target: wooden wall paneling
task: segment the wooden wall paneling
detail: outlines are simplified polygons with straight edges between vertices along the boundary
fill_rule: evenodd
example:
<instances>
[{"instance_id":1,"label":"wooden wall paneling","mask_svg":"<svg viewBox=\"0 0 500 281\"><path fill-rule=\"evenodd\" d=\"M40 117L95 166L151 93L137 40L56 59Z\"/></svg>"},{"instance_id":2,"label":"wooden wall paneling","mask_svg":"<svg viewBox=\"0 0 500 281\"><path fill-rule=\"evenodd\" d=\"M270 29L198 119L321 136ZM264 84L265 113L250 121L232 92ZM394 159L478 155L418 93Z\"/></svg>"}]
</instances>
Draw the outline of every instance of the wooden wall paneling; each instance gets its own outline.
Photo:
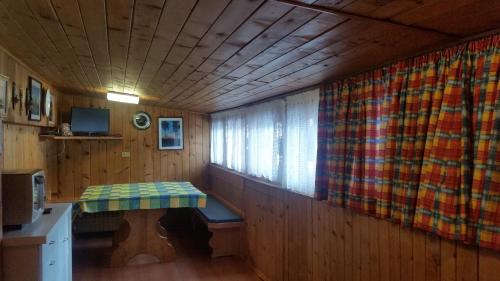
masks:
<instances>
[{"instance_id":1,"label":"wooden wall paneling","mask_svg":"<svg viewBox=\"0 0 500 281\"><path fill-rule=\"evenodd\" d=\"M343 263L343 272L344 280L353 280L353 263L354 265L353 258L353 224L352 211L344 209L339 209L340 214L339 215L339 223L343 224L342 225L343 233L341 233L341 241L343 241L343 255L342 259Z\"/></svg>"},{"instance_id":2,"label":"wooden wall paneling","mask_svg":"<svg viewBox=\"0 0 500 281\"><path fill-rule=\"evenodd\" d=\"M361 256L361 280L371 280L370 269L372 260L370 254L370 241L371 237L370 228L370 217L360 216L361 235L360 239L360 245L362 253Z\"/></svg>"},{"instance_id":3,"label":"wooden wall paneling","mask_svg":"<svg viewBox=\"0 0 500 281\"><path fill-rule=\"evenodd\" d=\"M195 69L201 65L221 44L255 12L257 8L261 6L264 1L233 1L230 3L198 44L201 48L195 47L193 50L183 63L167 81L163 87L164 92L169 93L166 99L170 99L176 96L178 94L172 90L190 74L192 73L192 69Z\"/></svg>"},{"instance_id":4,"label":"wooden wall paneling","mask_svg":"<svg viewBox=\"0 0 500 281\"><path fill-rule=\"evenodd\" d=\"M44 168L46 179L46 190L45 194L48 201L52 200L52 191L57 190L58 182L58 166L57 159L59 152L57 144L51 141L47 140L42 140L44 141L39 141L43 144L43 148L45 153L45 163ZM37 131L34 137L39 139L38 135L41 131Z\"/></svg>"},{"instance_id":5,"label":"wooden wall paneling","mask_svg":"<svg viewBox=\"0 0 500 281\"><path fill-rule=\"evenodd\" d=\"M313 224L310 218L312 217L312 198L305 198L301 195L288 193L284 196L288 196L287 201L285 217L285 228L284 271L284 280L293 280L302 281L313 280L312 271L313 248L312 245L312 230Z\"/></svg>"},{"instance_id":6,"label":"wooden wall paneling","mask_svg":"<svg viewBox=\"0 0 500 281\"><path fill-rule=\"evenodd\" d=\"M144 168L143 168L145 172L144 177L144 181L149 182L154 181L154 153L157 149L155 146L156 140L153 139L153 132L154 128L150 128L152 129L147 131L144 130L143 139L144 137L142 153L144 157ZM144 109L148 112L151 112L151 107L147 107ZM182 176L177 179L182 180Z\"/></svg>"},{"instance_id":7,"label":"wooden wall paneling","mask_svg":"<svg viewBox=\"0 0 500 281\"><path fill-rule=\"evenodd\" d=\"M172 169L169 161L171 160L170 153L170 151L166 150L162 150L160 151L161 159L161 176L162 180L169 180L169 179L172 174ZM170 115L170 112L165 109L162 108L160 112L159 117L166 117ZM184 139L185 143L184 144L189 141L189 133L188 133L191 127L185 127L184 130L184 134L186 134L186 136ZM157 123L156 128L156 130L159 130L159 123ZM188 158L188 163L190 163L189 159ZM159 144L156 145L159 147Z\"/></svg>"},{"instance_id":8,"label":"wooden wall paneling","mask_svg":"<svg viewBox=\"0 0 500 281\"><path fill-rule=\"evenodd\" d=\"M426 281L441 281L441 239L433 234L426 233L425 237L426 237L425 259L426 263L425 265L426 271L425 270L426 276Z\"/></svg>"},{"instance_id":9,"label":"wooden wall paneling","mask_svg":"<svg viewBox=\"0 0 500 281\"><path fill-rule=\"evenodd\" d=\"M278 199L279 192L271 190L266 190L267 188L254 183L247 182L248 189L246 189L245 197L245 205L247 212L253 215L246 217L248 227L247 232L247 236L249 240L249 253L251 257L251 263L256 268L257 274L267 280L275 280L280 281L285 280L283 275L284 257L284 217L285 207L283 201Z\"/></svg>"},{"instance_id":10,"label":"wooden wall paneling","mask_svg":"<svg viewBox=\"0 0 500 281\"><path fill-rule=\"evenodd\" d=\"M204 1L198 2L191 12L188 20L184 24L183 28L178 35L175 42L165 57L162 65L155 75L150 85L150 88L156 90L161 89L163 84L171 75L190 53L209 29L211 25L219 16L223 11L229 2L228 0L208 2Z\"/></svg>"},{"instance_id":11,"label":"wooden wall paneling","mask_svg":"<svg viewBox=\"0 0 500 281\"><path fill-rule=\"evenodd\" d=\"M350 70L345 67L335 67L331 64L338 64L342 62L346 65L353 67L354 63L359 59L358 64L365 64L366 67L376 65L391 59L387 56L395 57L403 53L412 51L414 52L436 42L440 42L443 38L438 36L431 36L419 41L419 45L402 43L399 41L391 41L402 36L409 36L410 31L402 32L392 26L378 26L365 27L360 32L356 33L349 32L350 36L343 43L360 42L355 46L358 50L354 51L354 47L346 48L346 54L338 54L332 57L335 53L327 52L323 54L319 52L301 60L308 63L298 62L294 62L281 69L277 70L258 80L270 84L253 87L270 96L268 87L277 87L273 85L286 85L285 80L292 81L299 79L308 79L308 76L316 72L322 72L325 79L333 75L332 70L336 70L338 75L348 73ZM232 100L236 99L235 103L240 104L242 96L251 97L253 101L263 98L254 92L246 92L245 95L239 95L231 89L229 94L234 95ZM398 45L398 50L391 49L391 54L385 53L367 58L366 56L367 52L374 53L378 53L382 50L387 50L386 45ZM228 102L228 97L224 95L213 101L213 102L224 107L231 107L231 104L227 105L221 105L225 102ZM198 107L187 107L198 111L201 105L197 103ZM346 26L361 26L354 23ZM383 56L385 60L376 61ZM302 88L304 84L302 81Z\"/></svg>"},{"instance_id":12,"label":"wooden wall paneling","mask_svg":"<svg viewBox=\"0 0 500 281\"><path fill-rule=\"evenodd\" d=\"M388 238L388 247L381 247L382 251L389 250L389 258L388 262L389 270L389 280L394 281L406 280L402 277L401 270L402 265L401 252L402 244L400 238L400 226L396 224L390 222L386 222L388 226L389 230Z\"/></svg>"},{"instance_id":13,"label":"wooden wall paneling","mask_svg":"<svg viewBox=\"0 0 500 281\"><path fill-rule=\"evenodd\" d=\"M328 280L336 280L339 273L339 262L338 258L339 258L337 242L337 230L336 226L335 209L331 207L328 211L327 222L328 220L327 231L327 238L325 246L329 248L329 252L330 254L328 258L330 259L330 263L326 265L331 267L330 275L327 276Z\"/></svg>"},{"instance_id":14,"label":"wooden wall paneling","mask_svg":"<svg viewBox=\"0 0 500 281\"><path fill-rule=\"evenodd\" d=\"M182 150L174 150L171 154L171 162L172 172L171 176L173 179L180 180L183 174L183 165ZM202 168L196 164L201 160L202 155L196 154L196 149L198 144L199 138L197 125L196 121L194 124L196 132L194 147L189 144L191 153L195 152L194 157L195 164L194 168L196 170ZM204 187L204 184L191 175L191 177L196 186ZM176 112L172 112L172 116L177 117L183 117L182 113L178 111L174 111ZM189 120L192 120L191 116ZM193 123L190 124L193 126ZM193 175L196 176L196 173ZM198 116L195 117L198 118Z\"/></svg>"},{"instance_id":15,"label":"wooden wall paneling","mask_svg":"<svg viewBox=\"0 0 500 281\"><path fill-rule=\"evenodd\" d=\"M210 75L207 75L197 82L196 91L200 90L220 78L228 74L248 61L258 54L271 46L309 21L318 15L318 13L299 9L292 9L266 29L266 32L260 34L251 41L236 53L229 58L222 64L217 65Z\"/></svg>"},{"instance_id":16,"label":"wooden wall paneling","mask_svg":"<svg viewBox=\"0 0 500 281\"><path fill-rule=\"evenodd\" d=\"M64 146L62 142L55 142L61 152L65 145L65 154L59 157L57 166L60 170L58 183L54 198L56 200L67 200L78 198L83 190L89 185L167 180L188 180L200 188L205 188L207 184L205 168L207 161L203 153L209 150L209 137L204 127L209 126L208 116L201 114L168 109L159 107L140 105L129 105L111 102L98 98L94 98L78 95L64 95L60 101L61 117L67 115L72 106L86 106L110 109L110 133L123 135L123 141L67 141ZM191 122L184 123L184 137L185 150L167 151L159 151L157 144L158 129L157 120L158 116L186 116ZM135 130L130 120L136 111L147 111L152 117L152 126L146 130ZM122 152L129 152L131 157L122 156Z\"/></svg>"},{"instance_id":17,"label":"wooden wall paneling","mask_svg":"<svg viewBox=\"0 0 500 281\"><path fill-rule=\"evenodd\" d=\"M322 255L325 251L325 249L318 246L324 240L323 235L325 232L322 226L323 221L321 215L325 205L318 202L313 202L312 207L313 214L312 217L312 249L313 253L312 276L312 280L327 280L323 275L324 269L326 264L326 260L324 260L324 256Z\"/></svg>"},{"instance_id":18,"label":"wooden wall paneling","mask_svg":"<svg viewBox=\"0 0 500 281\"><path fill-rule=\"evenodd\" d=\"M195 159L196 155L196 117L190 114L189 117L190 126L188 134L189 144L190 149L189 153L189 157L190 171L194 170L196 167L196 163ZM191 177L195 178L199 175L194 174L190 174Z\"/></svg>"},{"instance_id":19,"label":"wooden wall paneling","mask_svg":"<svg viewBox=\"0 0 500 281\"><path fill-rule=\"evenodd\" d=\"M177 96L182 93L184 95L189 96L206 87L213 81L209 74L225 61L231 57L265 30L292 9L291 8L272 1L268 1L255 13L237 30L204 62L200 65L196 71L192 73L178 86L171 92Z\"/></svg>"},{"instance_id":20,"label":"wooden wall paneling","mask_svg":"<svg viewBox=\"0 0 500 281\"><path fill-rule=\"evenodd\" d=\"M388 280L392 281L403 280L413 281L430 280L459 280L463 281L498 280L498 275L495 270L500 264L500 253L486 249L481 249L441 238L419 230L404 228L391 222L370 217L351 210L331 206L325 202L319 201L255 181L231 171L211 165L209 171L213 193L234 205L239 198L243 199L242 211L245 216L245 229L242 244L246 246L245 256L263 280L347 280L359 281ZM238 190L240 197L236 194L227 197L226 190Z\"/></svg>"},{"instance_id":21,"label":"wooden wall paneling","mask_svg":"<svg viewBox=\"0 0 500 281\"><path fill-rule=\"evenodd\" d=\"M370 281L381 281L380 276L380 268L379 245L380 241L379 240L378 225L379 221L375 218L371 217L369 219L369 226L368 228L370 232L369 238L369 248L370 270Z\"/></svg>"},{"instance_id":22,"label":"wooden wall paneling","mask_svg":"<svg viewBox=\"0 0 500 281\"><path fill-rule=\"evenodd\" d=\"M389 240L390 237L391 223L384 220L379 220L375 219L374 225L378 228L378 240L377 245L378 243L379 263L379 280L383 281L386 280L391 280L391 272L390 255L391 253L390 248L390 244L395 242Z\"/></svg>"},{"instance_id":23,"label":"wooden wall paneling","mask_svg":"<svg viewBox=\"0 0 500 281\"><path fill-rule=\"evenodd\" d=\"M414 261L413 244L413 234L411 230L407 228L400 228L400 241L401 247L400 251L401 257L401 278L404 280L408 280L410 281L415 280L413 274L414 269L413 265ZM419 270L421 269L416 269Z\"/></svg>"},{"instance_id":24,"label":"wooden wall paneling","mask_svg":"<svg viewBox=\"0 0 500 281\"><path fill-rule=\"evenodd\" d=\"M73 47L69 41L50 2L42 0L29 0L27 4L33 15L42 26L48 38L44 40L51 40L69 65L69 70L76 76L77 80L84 88L92 90L95 89L89 80L80 62L73 51Z\"/></svg>"},{"instance_id":25,"label":"wooden wall paneling","mask_svg":"<svg viewBox=\"0 0 500 281\"><path fill-rule=\"evenodd\" d=\"M298 7L295 1L228 1L132 0L84 1L6 0L0 3L0 39L9 50L29 62L34 69L66 92L93 95L110 90L136 92L144 99L174 107L207 112L239 106L245 103L310 86L325 80L361 71L397 58L406 57L426 49L441 47L479 33L499 29L500 21L497 16L500 4L486 1L442 1L438 3L393 1L378 3L363 1L319 1L314 3L319 9L305 5ZM326 50L328 45L357 45L358 50L339 54L334 49ZM320 7L333 6L333 11ZM383 35L375 36L382 29Z\"/></svg>"},{"instance_id":26,"label":"wooden wall paneling","mask_svg":"<svg viewBox=\"0 0 500 281\"><path fill-rule=\"evenodd\" d=\"M141 172L140 167L141 167L139 158L138 157L141 148L140 147L139 142L140 134L140 130L133 128L130 133L130 182L135 183L140 181L140 176ZM134 107L138 112L141 108ZM152 127L151 127L151 129L156 129Z\"/></svg>"},{"instance_id":27,"label":"wooden wall paneling","mask_svg":"<svg viewBox=\"0 0 500 281\"><path fill-rule=\"evenodd\" d=\"M352 271L352 281L361 281L361 267L362 269L361 260L361 256L365 253L365 249L361 248L361 235L362 227L360 217L356 212L350 211L352 215L352 263L351 267Z\"/></svg>"},{"instance_id":28,"label":"wooden wall paneling","mask_svg":"<svg viewBox=\"0 0 500 281\"><path fill-rule=\"evenodd\" d=\"M162 163L162 169L164 169L166 180L174 180L176 176L176 161L175 157L176 151L172 150L164 150L163 154L164 156L164 160ZM164 110L162 116L163 117L174 117L176 114L176 112L171 110ZM190 168L194 169L194 154L193 157L189 159ZM188 145L191 147L193 143L191 139L193 138L190 132L188 135L189 143ZM196 129L193 127L189 127L189 132L193 131Z\"/></svg>"},{"instance_id":29,"label":"wooden wall paneling","mask_svg":"<svg viewBox=\"0 0 500 281\"><path fill-rule=\"evenodd\" d=\"M290 64L314 52L325 48L341 40L341 26L344 21L339 18L328 15L321 14L302 27L293 32L257 56L253 58L227 75L227 77L238 80L224 79L221 84L220 79L189 97L179 97L173 100L180 105L184 105L196 102L196 100L207 100L214 95L207 95L214 92L218 95L229 92L233 95L238 94L234 90L243 88L250 82L255 83L260 78L271 72ZM311 40L305 42L304 38Z\"/></svg>"},{"instance_id":30,"label":"wooden wall paneling","mask_svg":"<svg viewBox=\"0 0 500 281\"><path fill-rule=\"evenodd\" d=\"M202 168L203 166L203 139L205 135L203 131L203 117L199 115L197 115L195 121L196 136L195 147L195 156L196 166L195 173L198 173L194 176L198 179L197 180L199 186L204 186L206 185L206 181L204 177L205 173L204 173Z\"/></svg>"},{"instance_id":31,"label":"wooden wall paneling","mask_svg":"<svg viewBox=\"0 0 500 281\"><path fill-rule=\"evenodd\" d=\"M498 24L499 20L493 11L500 6L499 2L477 1L470 1L466 0L460 1L447 0L443 1L424 3L413 9L409 9L403 12L394 15L391 19L401 22L437 29L450 33L459 34L463 36L474 34L481 31L481 26L487 25L494 26ZM471 11L485 11L479 18L475 17ZM449 18L449 21L442 21L441 18Z\"/></svg>"},{"instance_id":32,"label":"wooden wall paneling","mask_svg":"<svg viewBox=\"0 0 500 281\"><path fill-rule=\"evenodd\" d=\"M166 78L162 91L168 93L164 98L168 100L174 97L177 93L170 91L176 86L189 74L203 63L223 42L226 39L252 15L256 9L260 7L264 1L260 0L256 1L233 1L229 3L209 29L189 53L185 52L187 56L177 68ZM192 16L196 17L196 13Z\"/></svg>"},{"instance_id":33,"label":"wooden wall paneling","mask_svg":"<svg viewBox=\"0 0 500 281\"><path fill-rule=\"evenodd\" d=\"M58 183L57 190L53 196L63 200L74 198L76 196L74 192L75 190L74 185L75 181L74 174L74 154L77 147L76 142L64 141L57 144L60 150L58 158ZM71 107L73 106L73 100L74 96L64 95L60 99L59 107L60 109L60 117L62 122L69 123Z\"/></svg>"},{"instance_id":34,"label":"wooden wall paneling","mask_svg":"<svg viewBox=\"0 0 500 281\"><path fill-rule=\"evenodd\" d=\"M131 25L133 14L134 0L108 0L106 3L108 35L109 45L109 52L111 67L111 71L113 82L113 90L117 91L124 92L125 74L127 62L129 41L130 39Z\"/></svg>"},{"instance_id":35,"label":"wooden wall paneling","mask_svg":"<svg viewBox=\"0 0 500 281\"><path fill-rule=\"evenodd\" d=\"M62 79L61 84L72 83L79 84L76 78L66 65L62 63L62 56L51 41L46 39L46 34L36 19L32 15L30 10L24 1L7 0L0 3L0 16L1 26L6 36L2 42L7 47L11 50L18 50L25 61L29 62L31 66L36 67L42 74L53 77L62 78L62 74L66 72L66 79ZM9 15L9 10L15 12L16 17L12 19L12 14ZM29 34L29 31L34 31L33 34Z\"/></svg>"},{"instance_id":36,"label":"wooden wall paneling","mask_svg":"<svg viewBox=\"0 0 500 281\"><path fill-rule=\"evenodd\" d=\"M479 274L478 279L480 281L493 281L498 280L499 274L498 270L498 266L500 263L500 257L499 253L488 249L479 249L478 270Z\"/></svg>"},{"instance_id":37,"label":"wooden wall paneling","mask_svg":"<svg viewBox=\"0 0 500 281\"><path fill-rule=\"evenodd\" d=\"M470 281L477 280L478 277L479 265L478 257L479 255L477 247L469 246L457 245L456 268L457 280L464 281Z\"/></svg>"},{"instance_id":38,"label":"wooden wall paneling","mask_svg":"<svg viewBox=\"0 0 500 281\"><path fill-rule=\"evenodd\" d=\"M57 100L60 93L44 80L43 80L41 76L29 68L16 58L11 55L11 54L0 48L0 74L8 77L7 111L7 115L4 121L8 123L22 124L36 126L48 126L53 127L57 122ZM28 78L29 76L33 77L41 81L43 88L49 88L53 96L54 103L53 112L53 122L50 124L46 116L42 116L40 121L29 121L26 113L25 106L26 89L28 86ZM18 102L14 109L12 106L12 86L15 82L17 90L22 89L23 100Z\"/></svg>"},{"instance_id":39,"label":"wooden wall paneling","mask_svg":"<svg viewBox=\"0 0 500 281\"><path fill-rule=\"evenodd\" d=\"M106 141L107 171L108 171L107 176L107 183L125 183L121 179L125 177L122 174L122 166L121 164L123 159L121 154L122 150L122 145L121 141L115 140L110 141ZM124 111L124 107L122 104L114 102L107 102L107 107L110 111L110 134L121 134L123 131L123 119L129 118ZM142 159L142 154L139 154L139 159Z\"/></svg>"},{"instance_id":40,"label":"wooden wall paneling","mask_svg":"<svg viewBox=\"0 0 500 281\"><path fill-rule=\"evenodd\" d=\"M457 245L456 241L454 241L443 239L441 242L441 253L440 268L441 268L440 277L441 281L457 281Z\"/></svg>"},{"instance_id":41,"label":"wooden wall paneling","mask_svg":"<svg viewBox=\"0 0 500 281\"><path fill-rule=\"evenodd\" d=\"M121 151L126 153L130 153L128 157L122 157L120 163L120 182L130 182L131 164L130 149L131 151L131 133L135 128L132 123L133 116L136 111L135 107L132 105L123 105L119 108L121 108L122 112L121 123L122 128L121 135L123 136L123 140L121 142L122 147ZM154 129L151 125L150 129Z\"/></svg>"},{"instance_id":42,"label":"wooden wall paneling","mask_svg":"<svg viewBox=\"0 0 500 281\"><path fill-rule=\"evenodd\" d=\"M334 215L331 217L333 221L332 223L334 228L333 233L334 239L336 239L335 249L336 261L335 273L337 280L341 281L345 280L345 271L346 267L344 254L345 250L344 227L343 213L343 209L339 208L333 208Z\"/></svg>"},{"instance_id":43,"label":"wooden wall paneling","mask_svg":"<svg viewBox=\"0 0 500 281\"><path fill-rule=\"evenodd\" d=\"M5 169L44 169L46 176L46 197L51 200L51 192L57 185L57 172L56 145L49 141L43 141L39 139L40 128L32 126L28 126L12 124L3 124L3 139L4 147L3 164Z\"/></svg>"},{"instance_id":44,"label":"wooden wall paneling","mask_svg":"<svg viewBox=\"0 0 500 281\"><path fill-rule=\"evenodd\" d=\"M159 20L157 28L144 64L135 88L136 92L144 93L152 80L155 76L157 71L159 70L176 39L179 33L184 26L193 8L197 1L193 0L175 0L173 1L166 1L163 11Z\"/></svg>"},{"instance_id":45,"label":"wooden wall paneling","mask_svg":"<svg viewBox=\"0 0 500 281\"><path fill-rule=\"evenodd\" d=\"M155 153L153 153L153 177L156 179L161 179L162 171L161 153L158 150L158 118L160 115L160 108L158 107L151 107L150 112L147 112L150 114L152 121L151 127L150 128L152 136L153 151L155 151Z\"/></svg>"},{"instance_id":46,"label":"wooden wall paneling","mask_svg":"<svg viewBox=\"0 0 500 281\"><path fill-rule=\"evenodd\" d=\"M90 184L91 168L90 149L90 141L76 140L78 141L70 141L66 142L67 147L65 147L69 153L72 153L72 156L69 160L74 170L73 178L74 184L74 196L78 198ZM74 96L72 102L72 107L89 107L90 105L89 99L82 96Z\"/></svg>"},{"instance_id":47,"label":"wooden wall paneling","mask_svg":"<svg viewBox=\"0 0 500 281\"><path fill-rule=\"evenodd\" d=\"M236 174L226 173L221 172L221 170L210 166L209 169L209 174L208 178L210 179L209 185L210 191L216 194L220 197L233 208L237 210L240 214L244 211L243 204L243 199L244 179Z\"/></svg>"},{"instance_id":48,"label":"wooden wall paneling","mask_svg":"<svg viewBox=\"0 0 500 281\"><path fill-rule=\"evenodd\" d=\"M92 54L87 38L85 28L81 19L80 10L77 0L63 1L65 0L55 0L51 2L56 16L60 22L70 44L72 46L77 57L85 74L93 88L98 88L102 87L101 83ZM95 10L93 16L97 16L99 11ZM92 36L92 29L89 35ZM82 3L91 2L89 1L85 1Z\"/></svg>"},{"instance_id":49,"label":"wooden wall paneling","mask_svg":"<svg viewBox=\"0 0 500 281\"><path fill-rule=\"evenodd\" d=\"M90 184L94 185L107 184L107 172L108 174L107 165L107 141L91 141L91 156L90 154L91 161L91 171ZM102 99L91 99L90 102L91 107L100 108L106 108L106 101Z\"/></svg>"},{"instance_id":50,"label":"wooden wall paneling","mask_svg":"<svg viewBox=\"0 0 500 281\"><path fill-rule=\"evenodd\" d=\"M128 53L127 62L125 72L125 79L124 92L133 93L139 76L146 59L147 53L149 52L151 45L161 14L163 11L165 0L145 0L147 1L134 2L134 9Z\"/></svg>"},{"instance_id":51,"label":"wooden wall paneling","mask_svg":"<svg viewBox=\"0 0 500 281\"><path fill-rule=\"evenodd\" d=\"M200 110L200 108L210 108L210 111L215 111L227 107L233 107L237 104L251 102L266 98L283 91L273 91L274 88L287 84L292 81L304 86L303 80L308 79L315 74L323 75L320 80L324 80L333 75L342 75L348 73L347 64L351 67L355 65L362 64L367 67L379 64L391 59L388 56L396 57L402 53L407 52L412 49L415 51L424 48L428 45L443 39L439 37L428 37L423 40L419 40L419 46L407 44L400 45L397 51L393 50L388 54L385 45L396 44L389 41L398 30L385 29L380 26L375 26L370 28L365 28L360 34L359 41L363 42L347 48L342 48L344 52L336 55L324 60L314 61L315 54L301 60L311 60L303 65L299 62L296 62L287 67L277 71L278 75L271 78L265 85L261 85L245 92L245 100L240 99L242 95L229 96L225 95L218 96L207 103L198 104L194 107L186 107L195 110ZM378 55L365 58L367 53L377 54ZM367 38L373 38L367 42L363 40ZM384 56L384 61L376 61ZM410 36L403 33L399 36ZM290 86L289 91L294 86ZM355 41L355 38L349 38Z\"/></svg>"},{"instance_id":52,"label":"wooden wall paneling","mask_svg":"<svg viewBox=\"0 0 500 281\"><path fill-rule=\"evenodd\" d=\"M190 161L191 146L185 141L184 146L185 144L185 147L182 154L183 163L182 164L183 177L185 178L189 178L191 177L190 170L190 164L189 159ZM189 115L191 115L187 112L182 112L183 120L185 127L184 134L187 134L187 128L191 128L192 124L192 120ZM210 149L210 138L208 138L208 144L204 146L208 149ZM186 136L185 139L186 141Z\"/></svg>"},{"instance_id":53,"label":"wooden wall paneling","mask_svg":"<svg viewBox=\"0 0 500 281\"><path fill-rule=\"evenodd\" d=\"M425 233L417 230L412 232L413 238L413 281L425 280L427 268L426 267L426 238Z\"/></svg>"},{"instance_id":54,"label":"wooden wall paneling","mask_svg":"<svg viewBox=\"0 0 500 281\"><path fill-rule=\"evenodd\" d=\"M202 167L207 167L210 163L210 153L211 145L210 147L211 129L211 118L208 116L203 116L202 119L202 133L201 142L203 143L204 140L209 140L207 145L202 145L202 164L201 162ZM208 169L204 169L202 170L203 172L202 177L205 181L204 184L206 188L209 188L208 171Z\"/></svg>"},{"instance_id":55,"label":"wooden wall paneling","mask_svg":"<svg viewBox=\"0 0 500 281\"><path fill-rule=\"evenodd\" d=\"M145 182L146 174L149 172L145 170L146 166L146 154L145 156L143 150L145 147L145 134L151 131L147 131L134 129L133 135L135 138L130 142L136 147L132 150L135 154L131 154L131 159L135 159L135 163L132 167L136 174L135 181L131 182ZM145 111L146 107L140 104L137 108L138 111Z\"/></svg>"},{"instance_id":56,"label":"wooden wall paneling","mask_svg":"<svg viewBox=\"0 0 500 281\"><path fill-rule=\"evenodd\" d=\"M61 21L62 20L69 17L76 18L81 26L83 24L83 40L87 41L91 51L90 58L94 64L98 74L98 81L102 88L109 90L113 90L113 84L111 72L111 64L109 51L107 22L106 5L107 1L91 0L80 1L76 0L69 1L63 0L59 0L59 2L73 2L79 10L64 16L60 16ZM54 3L56 10L58 5ZM78 15L80 17L75 17L74 15Z\"/></svg>"}]
</instances>

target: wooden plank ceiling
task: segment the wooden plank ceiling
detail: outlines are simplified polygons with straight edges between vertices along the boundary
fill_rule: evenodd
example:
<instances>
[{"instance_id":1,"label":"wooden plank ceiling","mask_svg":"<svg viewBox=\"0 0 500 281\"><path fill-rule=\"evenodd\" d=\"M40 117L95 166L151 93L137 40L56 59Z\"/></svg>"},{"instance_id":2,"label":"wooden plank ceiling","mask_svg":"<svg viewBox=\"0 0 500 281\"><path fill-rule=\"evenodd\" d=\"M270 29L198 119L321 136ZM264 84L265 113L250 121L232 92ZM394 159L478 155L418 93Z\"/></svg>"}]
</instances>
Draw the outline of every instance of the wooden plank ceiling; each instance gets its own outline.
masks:
<instances>
[{"instance_id":1,"label":"wooden plank ceiling","mask_svg":"<svg viewBox=\"0 0 500 281\"><path fill-rule=\"evenodd\" d=\"M315 84L329 78L355 73L395 59L449 44L482 32L498 29L500 25L500 1L442 0L391 1L387 0L305 0L301 1L221 0L0 0L0 44L46 78L63 91L93 95L111 90L138 94L153 103L202 112L210 112L233 107Z\"/></svg>"}]
</instances>

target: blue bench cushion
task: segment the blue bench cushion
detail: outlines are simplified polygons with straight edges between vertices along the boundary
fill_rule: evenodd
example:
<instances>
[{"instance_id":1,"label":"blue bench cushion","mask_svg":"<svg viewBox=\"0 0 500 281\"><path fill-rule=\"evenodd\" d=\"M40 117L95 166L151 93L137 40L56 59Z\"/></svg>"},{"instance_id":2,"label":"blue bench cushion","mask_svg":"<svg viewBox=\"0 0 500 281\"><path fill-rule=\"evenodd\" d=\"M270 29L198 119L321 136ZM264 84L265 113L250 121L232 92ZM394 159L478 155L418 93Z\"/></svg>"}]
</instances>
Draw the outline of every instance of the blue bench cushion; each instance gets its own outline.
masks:
<instances>
[{"instance_id":1,"label":"blue bench cushion","mask_svg":"<svg viewBox=\"0 0 500 281\"><path fill-rule=\"evenodd\" d=\"M225 206L212 196L207 194L207 200L205 208L196 208L197 211L210 223L240 222L243 221L242 217Z\"/></svg>"}]
</instances>

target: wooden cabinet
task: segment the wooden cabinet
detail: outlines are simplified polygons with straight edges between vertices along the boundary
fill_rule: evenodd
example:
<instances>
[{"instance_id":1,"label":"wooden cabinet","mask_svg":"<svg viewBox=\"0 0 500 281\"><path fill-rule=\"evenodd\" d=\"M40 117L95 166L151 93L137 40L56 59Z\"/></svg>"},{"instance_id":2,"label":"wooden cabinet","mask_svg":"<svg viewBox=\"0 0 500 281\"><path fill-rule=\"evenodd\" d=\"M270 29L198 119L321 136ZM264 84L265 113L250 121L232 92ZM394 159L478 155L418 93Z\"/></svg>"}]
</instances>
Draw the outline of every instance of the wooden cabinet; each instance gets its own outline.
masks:
<instances>
[{"instance_id":1,"label":"wooden cabinet","mask_svg":"<svg viewBox=\"0 0 500 281\"><path fill-rule=\"evenodd\" d=\"M46 207L52 208L52 212L43 216L37 221L30 225L24 226L22 230L6 232L3 241L3 255L4 281L72 281L71 230L71 204L63 203L61 204L50 204Z\"/></svg>"}]
</instances>

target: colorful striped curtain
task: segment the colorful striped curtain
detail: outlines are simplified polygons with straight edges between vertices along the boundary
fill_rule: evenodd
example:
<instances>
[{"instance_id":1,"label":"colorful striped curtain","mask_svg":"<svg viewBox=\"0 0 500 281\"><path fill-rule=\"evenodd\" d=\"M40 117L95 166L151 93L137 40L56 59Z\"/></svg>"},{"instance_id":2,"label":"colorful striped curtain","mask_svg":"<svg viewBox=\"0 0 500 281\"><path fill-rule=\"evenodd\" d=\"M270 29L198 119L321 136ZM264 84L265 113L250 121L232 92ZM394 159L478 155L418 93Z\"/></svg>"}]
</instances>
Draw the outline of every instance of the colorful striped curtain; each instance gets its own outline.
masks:
<instances>
[{"instance_id":1,"label":"colorful striped curtain","mask_svg":"<svg viewBox=\"0 0 500 281\"><path fill-rule=\"evenodd\" d=\"M321 92L319 111L316 198L336 205L354 209L384 219L426 230L447 238L460 240L500 250L500 34L456 47L407 60L351 78L324 85Z\"/></svg>"}]
</instances>

